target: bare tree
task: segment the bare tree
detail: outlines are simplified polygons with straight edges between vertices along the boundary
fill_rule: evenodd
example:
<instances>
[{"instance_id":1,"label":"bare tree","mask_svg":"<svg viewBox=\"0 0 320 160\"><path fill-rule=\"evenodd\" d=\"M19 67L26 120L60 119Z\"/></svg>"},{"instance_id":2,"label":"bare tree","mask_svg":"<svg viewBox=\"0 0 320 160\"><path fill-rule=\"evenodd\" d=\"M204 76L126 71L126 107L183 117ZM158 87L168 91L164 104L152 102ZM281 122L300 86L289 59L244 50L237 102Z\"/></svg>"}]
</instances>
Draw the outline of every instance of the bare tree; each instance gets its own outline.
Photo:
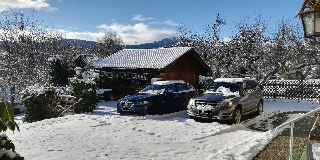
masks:
<instances>
[{"instance_id":1,"label":"bare tree","mask_svg":"<svg viewBox=\"0 0 320 160\"><path fill-rule=\"evenodd\" d=\"M200 55L207 63L212 69L214 74L213 76L217 78L217 77L221 77L221 70L223 64L223 60L220 59L225 56L224 54L220 54L217 50L218 49L217 46L223 46L224 42L225 41L219 38L220 28L221 26L226 24L224 20L220 18L219 14L218 14L214 23L205 26L204 30L205 30L203 34L199 34L199 33L191 30L187 30L184 25L179 27L178 28L179 37L175 40L177 41L171 46L176 47L194 47L195 49Z\"/></svg>"},{"instance_id":2,"label":"bare tree","mask_svg":"<svg viewBox=\"0 0 320 160\"><path fill-rule=\"evenodd\" d=\"M216 21L211 25L207 25L205 29L205 34L200 35L187 30L183 26L178 29L179 33L179 37L174 46L190 46L195 48L203 59L207 62L212 69L214 77L226 77L249 76L254 77L258 80L263 79L268 80L274 75L278 73L282 74L286 72L296 74L299 79L304 79L308 74L312 66L319 65L319 46L310 45L310 43L305 41L301 32L301 25L292 23L291 21L285 20L280 21L279 24L274 31L269 30L268 23L259 16L252 21L248 16L242 21L235 24L236 32L235 36L228 38L222 39L218 37L220 26L225 23L223 22L218 15Z\"/></svg>"},{"instance_id":3,"label":"bare tree","mask_svg":"<svg viewBox=\"0 0 320 160\"><path fill-rule=\"evenodd\" d=\"M124 49L124 43L120 36L115 33L107 33L102 39L98 39L97 46L98 47L97 50L100 56L105 57L106 57L120 50Z\"/></svg>"},{"instance_id":4,"label":"bare tree","mask_svg":"<svg viewBox=\"0 0 320 160\"><path fill-rule=\"evenodd\" d=\"M0 85L3 90L10 89L11 93L11 103L14 109L16 90L18 88L22 88L28 85L36 83L46 83L48 79L48 68L47 59L55 53L55 49L52 45L53 42L56 42L62 37L50 30L48 30L48 26L44 26L34 15L27 16L22 12L11 10L12 11L1 12L0 16L0 47L1 51L0 56Z\"/></svg>"}]
</instances>

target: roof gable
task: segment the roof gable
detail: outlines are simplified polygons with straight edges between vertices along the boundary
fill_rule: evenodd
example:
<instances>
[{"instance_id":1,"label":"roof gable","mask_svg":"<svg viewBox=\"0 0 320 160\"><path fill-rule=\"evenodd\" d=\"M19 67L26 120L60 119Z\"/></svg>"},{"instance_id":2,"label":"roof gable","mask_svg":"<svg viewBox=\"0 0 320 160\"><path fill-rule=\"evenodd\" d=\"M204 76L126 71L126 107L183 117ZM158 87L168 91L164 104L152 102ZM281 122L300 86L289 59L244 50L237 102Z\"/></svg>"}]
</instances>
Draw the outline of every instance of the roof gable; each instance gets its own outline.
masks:
<instances>
[{"instance_id":1,"label":"roof gable","mask_svg":"<svg viewBox=\"0 0 320 160\"><path fill-rule=\"evenodd\" d=\"M172 47L174 48L170 48L148 49L124 49L113 54L99 61L94 63L93 66L96 68L110 67L111 68L145 68L160 69L164 68L192 49L192 47Z\"/></svg>"}]
</instances>

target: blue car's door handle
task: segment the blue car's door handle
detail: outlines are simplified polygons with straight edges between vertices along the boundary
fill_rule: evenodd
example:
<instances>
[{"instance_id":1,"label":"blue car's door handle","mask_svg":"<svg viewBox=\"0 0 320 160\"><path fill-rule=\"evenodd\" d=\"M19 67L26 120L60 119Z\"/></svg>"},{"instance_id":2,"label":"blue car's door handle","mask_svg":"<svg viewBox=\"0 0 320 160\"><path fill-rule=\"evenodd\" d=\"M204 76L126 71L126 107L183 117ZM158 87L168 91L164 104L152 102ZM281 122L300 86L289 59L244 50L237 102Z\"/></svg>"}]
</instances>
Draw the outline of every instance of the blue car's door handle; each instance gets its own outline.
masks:
<instances>
[{"instance_id":1,"label":"blue car's door handle","mask_svg":"<svg viewBox=\"0 0 320 160\"><path fill-rule=\"evenodd\" d=\"M177 94L172 98L176 98L181 97Z\"/></svg>"}]
</instances>

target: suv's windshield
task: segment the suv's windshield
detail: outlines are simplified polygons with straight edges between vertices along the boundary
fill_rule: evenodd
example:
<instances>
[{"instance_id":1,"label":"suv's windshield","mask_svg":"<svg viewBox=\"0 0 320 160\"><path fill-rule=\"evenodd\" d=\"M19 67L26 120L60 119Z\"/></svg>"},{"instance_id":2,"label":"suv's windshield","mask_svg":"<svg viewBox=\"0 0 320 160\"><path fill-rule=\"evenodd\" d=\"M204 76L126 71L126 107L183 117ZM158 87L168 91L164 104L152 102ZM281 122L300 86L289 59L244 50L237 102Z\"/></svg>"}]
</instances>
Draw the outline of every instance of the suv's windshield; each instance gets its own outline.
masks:
<instances>
[{"instance_id":1,"label":"suv's windshield","mask_svg":"<svg viewBox=\"0 0 320 160\"><path fill-rule=\"evenodd\" d=\"M163 93L168 86L169 85L148 85L148 86L139 92L139 93L143 93L156 94L163 94Z\"/></svg>"},{"instance_id":2,"label":"suv's windshield","mask_svg":"<svg viewBox=\"0 0 320 160\"><path fill-rule=\"evenodd\" d=\"M230 89L231 92L238 92L239 90L239 85L240 87L239 83L235 83L221 82L213 82L208 88L207 90L215 92L222 92L226 89Z\"/></svg>"}]
</instances>

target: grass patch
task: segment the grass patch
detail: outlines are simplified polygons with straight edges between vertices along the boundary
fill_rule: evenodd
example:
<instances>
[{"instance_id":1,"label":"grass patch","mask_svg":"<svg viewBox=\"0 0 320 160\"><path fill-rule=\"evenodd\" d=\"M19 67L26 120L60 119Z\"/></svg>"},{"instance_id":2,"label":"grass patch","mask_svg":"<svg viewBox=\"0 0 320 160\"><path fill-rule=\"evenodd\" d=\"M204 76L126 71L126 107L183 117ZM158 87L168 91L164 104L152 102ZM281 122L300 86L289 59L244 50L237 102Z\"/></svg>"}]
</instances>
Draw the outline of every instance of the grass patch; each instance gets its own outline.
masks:
<instances>
[{"instance_id":1,"label":"grass patch","mask_svg":"<svg viewBox=\"0 0 320 160\"><path fill-rule=\"evenodd\" d=\"M290 130L291 129L287 128L270 142L260 153L253 158L255 160L285 160L289 155L290 134ZM294 123L293 136L294 137L293 142L293 158L300 158L302 155L305 150L306 152L306 147L308 144L319 143L318 141L312 140L309 139L309 133L314 123L315 119L312 115L308 117L304 118ZM298 112L283 112L285 113L280 113L276 115L281 117L283 118L277 118L280 120L275 122L274 126L278 126L283 123L287 120L290 114L295 114ZM302 113L304 112L300 112L298 113Z\"/></svg>"}]
</instances>

